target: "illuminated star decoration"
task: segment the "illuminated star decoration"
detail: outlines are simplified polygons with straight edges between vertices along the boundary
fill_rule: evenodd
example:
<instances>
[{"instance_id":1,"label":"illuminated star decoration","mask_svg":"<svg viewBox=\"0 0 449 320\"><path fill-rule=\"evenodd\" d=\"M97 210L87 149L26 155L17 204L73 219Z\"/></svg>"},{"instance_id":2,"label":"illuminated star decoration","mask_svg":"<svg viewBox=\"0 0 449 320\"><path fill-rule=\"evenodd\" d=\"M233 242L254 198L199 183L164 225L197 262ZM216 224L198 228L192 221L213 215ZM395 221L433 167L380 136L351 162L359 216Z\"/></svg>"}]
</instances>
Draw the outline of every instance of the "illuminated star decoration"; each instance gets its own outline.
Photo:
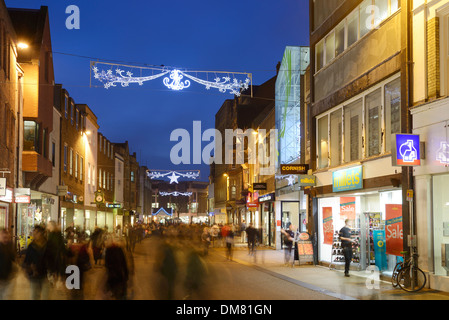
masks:
<instances>
[{"instance_id":1,"label":"illuminated star decoration","mask_svg":"<svg viewBox=\"0 0 449 320\"><path fill-rule=\"evenodd\" d=\"M200 174L200 170L193 171L181 172L177 171L165 170L158 170L154 171L149 171L147 172L147 176L151 179L155 179L162 178L166 177L170 179L170 184L174 183L179 184L178 179L180 178L195 179L199 178Z\"/></svg>"},{"instance_id":2,"label":"illuminated star decoration","mask_svg":"<svg viewBox=\"0 0 449 320\"><path fill-rule=\"evenodd\" d=\"M189 197L194 193L190 192L181 192L176 191L172 192L159 192L159 195L162 196L174 196L176 197L181 196L185 196Z\"/></svg>"},{"instance_id":3,"label":"illuminated star decoration","mask_svg":"<svg viewBox=\"0 0 449 320\"><path fill-rule=\"evenodd\" d=\"M144 82L154 80L169 74L169 76L163 79L163 84L168 88L175 91L180 91L191 86L191 81L201 84L208 90L212 88L218 89L222 93L228 92L237 96L241 96L241 91L248 89L251 85L251 80L252 76L250 73L230 72L194 71L182 71L178 69L170 70L166 68L154 68L131 66L98 62L91 62L91 68L95 79L103 83L105 89L119 85L123 87L127 87L131 84L136 84L143 85ZM137 69L142 75L142 71L148 72L152 71L152 75L144 76L136 76L130 71ZM198 73L207 75L205 80L191 74L200 74ZM209 76L213 74L213 81L209 81ZM239 76L247 78L243 80L236 78ZM100 70L99 66L103 65L105 68Z\"/></svg>"}]
</instances>

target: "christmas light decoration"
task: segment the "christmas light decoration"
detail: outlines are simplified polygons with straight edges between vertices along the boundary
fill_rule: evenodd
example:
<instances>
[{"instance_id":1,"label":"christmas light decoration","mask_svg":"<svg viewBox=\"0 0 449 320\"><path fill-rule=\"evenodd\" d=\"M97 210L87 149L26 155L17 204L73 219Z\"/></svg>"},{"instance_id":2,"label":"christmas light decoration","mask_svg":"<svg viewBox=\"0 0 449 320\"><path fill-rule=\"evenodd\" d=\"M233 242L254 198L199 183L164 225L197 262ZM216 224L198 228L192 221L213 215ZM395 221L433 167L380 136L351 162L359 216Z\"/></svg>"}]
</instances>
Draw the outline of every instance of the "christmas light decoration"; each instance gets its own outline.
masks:
<instances>
[{"instance_id":1,"label":"christmas light decoration","mask_svg":"<svg viewBox=\"0 0 449 320\"><path fill-rule=\"evenodd\" d=\"M296 176L294 175L276 175L276 177L275 178L279 180L286 179L288 182L288 186L293 186L295 184Z\"/></svg>"},{"instance_id":2,"label":"christmas light decoration","mask_svg":"<svg viewBox=\"0 0 449 320\"><path fill-rule=\"evenodd\" d=\"M162 196L174 196L176 197L181 196L185 196L189 197L194 193L190 192L181 192L176 191L172 192L159 192L159 195Z\"/></svg>"},{"instance_id":3,"label":"christmas light decoration","mask_svg":"<svg viewBox=\"0 0 449 320\"><path fill-rule=\"evenodd\" d=\"M200 170L192 171L182 172L166 170L161 170L157 171L149 171L147 172L147 176L151 179L155 179L167 177L170 179L170 184L174 183L179 184L178 179L180 178L195 179L199 178L200 174Z\"/></svg>"},{"instance_id":4,"label":"christmas light decoration","mask_svg":"<svg viewBox=\"0 0 449 320\"><path fill-rule=\"evenodd\" d=\"M241 91L248 89L251 85L251 81L252 75L248 73L229 72L195 71L182 71L178 69L174 69L170 70L166 68L152 68L122 65L99 62L91 62L91 68L95 79L103 83L106 89L120 85L125 88L134 83L142 86L144 82L154 80L169 74L169 76L163 79L163 84L171 90L180 91L191 86L191 81L201 84L208 90L212 88L218 89L222 93L228 92L237 96L241 96ZM147 76L135 76L131 70L135 70L148 72L150 71L154 74ZM191 74L205 74L207 79L202 79ZM213 81L207 80L212 73L214 76ZM100 69L97 65L104 65L105 69ZM239 76L246 77L244 80L236 78ZM126 72L123 68L127 69Z\"/></svg>"}]
</instances>

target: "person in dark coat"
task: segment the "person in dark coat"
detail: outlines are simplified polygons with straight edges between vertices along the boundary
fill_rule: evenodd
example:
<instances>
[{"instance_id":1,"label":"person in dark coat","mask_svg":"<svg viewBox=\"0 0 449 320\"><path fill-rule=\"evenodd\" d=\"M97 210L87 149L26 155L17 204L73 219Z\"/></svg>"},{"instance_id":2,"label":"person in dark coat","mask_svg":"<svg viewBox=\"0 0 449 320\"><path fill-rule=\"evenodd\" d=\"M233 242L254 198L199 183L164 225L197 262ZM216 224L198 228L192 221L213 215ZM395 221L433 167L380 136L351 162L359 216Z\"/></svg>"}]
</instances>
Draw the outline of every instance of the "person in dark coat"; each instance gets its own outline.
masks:
<instances>
[{"instance_id":1,"label":"person in dark coat","mask_svg":"<svg viewBox=\"0 0 449 320\"><path fill-rule=\"evenodd\" d=\"M8 233L5 229L1 229L0 232L0 300L8 299L9 292L11 285L11 281L14 275L15 271L15 255L12 246L12 242L10 241L10 237Z\"/></svg>"},{"instance_id":2,"label":"person in dark coat","mask_svg":"<svg viewBox=\"0 0 449 320\"><path fill-rule=\"evenodd\" d=\"M118 300L127 300L127 287L129 278L129 274L128 263L124 251L122 247L115 243L111 243L111 244L107 246L105 253L106 281L105 286L105 291L106 295L113 299Z\"/></svg>"},{"instance_id":3,"label":"person in dark coat","mask_svg":"<svg viewBox=\"0 0 449 320\"><path fill-rule=\"evenodd\" d=\"M250 223L248 227L247 227L245 231L246 231L248 240L248 253L251 255L255 253L256 242L257 238L257 230L253 227L254 226Z\"/></svg>"},{"instance_id":4,"label":"person in dark coat","mask_svg":"<svg viewBox=\"0 0 449 320\"><path fill-rule=\"evenodd\" d=\"M48 267L50 263L49 260L50 257L47 248L47 241L45 233L45 229L41 226L35 226L33 230L33 240L28 247L26 251L26 255L23 264L26 274L29 278L31 290L31 299L34 300L40 300L38 299L47 300L48 298L49 286L49 282L47 277Z\"/></svg>"},{"instance_id":5,"label":"person in dark coat","mask_svg":"<svg viewBox=\"0 0 449 320\"><path fill-rule=\"evenodd\" d=\"M65 268L67 260L67 252L62 234L56 223L53 221L49 221L47 228L47 248L49 257L48 260L49 260L48 271L50 276L51 284L54 285L56 281L60 280L65 274Z\"/></svg>"}]
</instances>

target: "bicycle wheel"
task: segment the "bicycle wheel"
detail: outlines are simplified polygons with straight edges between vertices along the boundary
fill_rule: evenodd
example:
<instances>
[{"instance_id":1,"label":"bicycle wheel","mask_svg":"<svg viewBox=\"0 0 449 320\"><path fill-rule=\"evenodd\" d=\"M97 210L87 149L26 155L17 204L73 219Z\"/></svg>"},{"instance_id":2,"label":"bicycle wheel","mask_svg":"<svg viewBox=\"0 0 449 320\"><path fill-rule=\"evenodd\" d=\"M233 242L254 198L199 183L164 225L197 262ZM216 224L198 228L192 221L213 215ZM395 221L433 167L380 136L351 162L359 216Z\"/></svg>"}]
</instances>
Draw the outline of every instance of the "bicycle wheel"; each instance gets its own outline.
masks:
<instances>
[{"instance_id":1,"label":"bicycle wheel","mask_svg":"<svg viewBox=\"0 0 449 320\"><path fill-rule=\"evenodd\" d=\"M397 281L400 288L408 292L416 292L420 290L425 287L426 281L426 275L422 270L417 267L410 266L405 268L401 269L397 277Z\"/></svg>"},{"instance_id":2,"label":"bicycle wheel","mask_svg":"<svg viewBox=\"0 0 449 320\"><path fill-rule=\"evenodd\" d=\"M398 275L401 270L403 265L402 262L398 262L400 263L397 263L393 271L392 275L392 279L391 279L393 287L397 287L398 285Z\"/></svg>"}]
</instances>

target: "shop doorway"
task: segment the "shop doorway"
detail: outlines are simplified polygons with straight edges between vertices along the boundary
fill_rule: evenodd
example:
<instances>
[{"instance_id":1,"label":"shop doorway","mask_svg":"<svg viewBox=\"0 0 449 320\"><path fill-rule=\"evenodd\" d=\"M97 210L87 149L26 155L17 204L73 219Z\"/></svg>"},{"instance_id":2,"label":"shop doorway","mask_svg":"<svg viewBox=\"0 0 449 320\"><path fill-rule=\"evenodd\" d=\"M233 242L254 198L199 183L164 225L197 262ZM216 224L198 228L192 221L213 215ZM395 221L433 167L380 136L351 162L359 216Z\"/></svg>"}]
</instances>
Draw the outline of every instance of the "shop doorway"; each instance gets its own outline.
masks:
<instances>
[{"instance_id":1,"label":"shop doorway","mask_svg":"<svg viewBox=\"0 0 449 320\"><path fill-rule=\"evenodd\" d=\"M281 229L287 230L291 224L294 226L293 232L303 232L303 226L302 228L304 218L302 213L300 209L300 203L297 201L281 201ZM284 245L284 236L285 235L281 234L281 241L283 247Z\"/></svg>"}]
</instances>

